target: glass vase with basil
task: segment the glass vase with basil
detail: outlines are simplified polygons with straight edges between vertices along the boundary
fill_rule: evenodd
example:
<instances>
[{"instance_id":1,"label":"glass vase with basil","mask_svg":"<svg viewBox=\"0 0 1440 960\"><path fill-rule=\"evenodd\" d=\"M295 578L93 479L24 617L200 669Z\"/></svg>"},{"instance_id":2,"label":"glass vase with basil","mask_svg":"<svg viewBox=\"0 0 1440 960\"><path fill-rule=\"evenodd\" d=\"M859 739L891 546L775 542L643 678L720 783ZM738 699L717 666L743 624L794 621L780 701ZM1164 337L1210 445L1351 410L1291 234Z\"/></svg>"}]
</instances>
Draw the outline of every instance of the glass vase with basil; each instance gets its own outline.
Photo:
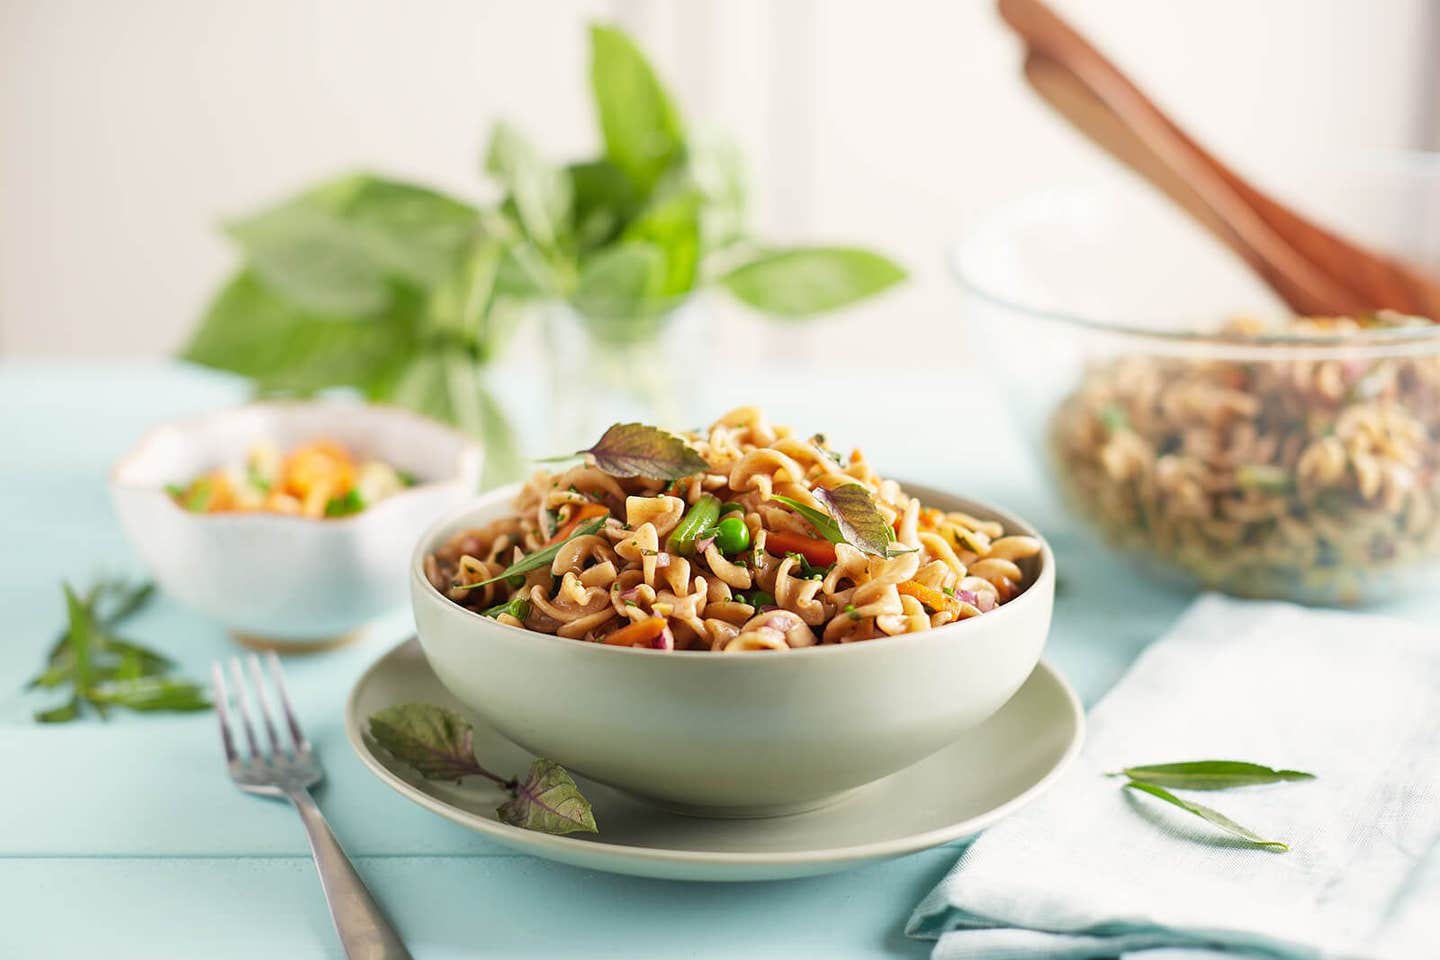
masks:
<instances>
[{"instance_id":1,"label":"glass vase with basil","mask_svg":"<svg viewBox=\"0 0 1440 960\"><path fill-rule=\"evenodd\" d=\"M244 261L211 302L183 353L184 359L247 376L264 394L306 394L329 388L352 388L371 400L396 403L451 423L481 438L487 446L487 485L515 478L525 464L490 375L516 329L538 322L552 375L554 445L591 433L589 419L627 419L683 426L697 339L717 337L704 290L722 291L768 316L804 320L877 295L905 279L905 270L881 254L849 246L780 247L761 243L745 229L745 193L738 155L728 143L690 138L675 103L640 50L617 28L596 24L590 28L590 79L602 146L596 158L558 165L540 154L513 125L501 122L492 131L482 166L503 192L499 205L480 205L420 185L369 174L350 175L318 185L278 205L226 225Z\"/></svg>"}]
</instances>

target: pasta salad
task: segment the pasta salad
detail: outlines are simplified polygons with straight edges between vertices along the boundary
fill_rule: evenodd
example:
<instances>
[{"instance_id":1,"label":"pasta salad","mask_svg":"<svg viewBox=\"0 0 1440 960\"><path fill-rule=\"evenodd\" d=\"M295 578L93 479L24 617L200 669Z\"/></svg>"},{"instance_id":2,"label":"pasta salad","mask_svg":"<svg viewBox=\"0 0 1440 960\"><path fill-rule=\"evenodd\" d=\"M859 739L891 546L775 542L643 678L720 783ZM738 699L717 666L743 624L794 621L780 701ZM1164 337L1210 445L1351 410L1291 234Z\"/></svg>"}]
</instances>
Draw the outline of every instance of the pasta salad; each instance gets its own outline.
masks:
<instances>
[{"instance_id":1,"label":"pasta salad","mask_svg":"<svg viewBox=\"0 0 1440 960\"><path fill-rule=\"evenodd\" d=\"M924 630L987 613L1017 596L1028 583L1025 561L1042 551L1034 537L1009 535L998 522L926 506L874 471L858 449L843 457L819 434L807 437L771 423L760 409L733 409L705 430L677 435L639 424L617 424L573 467L536 473L519 492L515 514L456 534L424 559L427 580L451 600L506 624L588 642L669 650L756 651L845 643Z\"/></svg>"}]
</instances>

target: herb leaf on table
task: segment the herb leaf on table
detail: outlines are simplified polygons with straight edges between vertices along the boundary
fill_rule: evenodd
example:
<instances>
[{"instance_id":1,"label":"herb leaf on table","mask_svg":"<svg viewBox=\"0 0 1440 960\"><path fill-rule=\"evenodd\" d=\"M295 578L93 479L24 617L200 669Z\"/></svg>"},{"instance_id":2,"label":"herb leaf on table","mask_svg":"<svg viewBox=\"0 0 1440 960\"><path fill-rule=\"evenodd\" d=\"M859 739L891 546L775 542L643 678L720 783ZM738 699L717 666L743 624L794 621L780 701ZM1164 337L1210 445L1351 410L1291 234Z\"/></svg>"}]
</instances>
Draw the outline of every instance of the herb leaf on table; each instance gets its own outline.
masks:
<instances>
[{"instance_id":1,"label":"herb leaf on table","mask_svg":"<svg viewBox=\"0 0 1440 960\"><path fill-rule=\"evenodd\" d=\"M86 704L104 718L111 706L140 711L192 711L210 708L203 686L168 676L174 664L166 655L112 634L113 627L143 608L155 592L152 584L131 585L122 581L103 581L79 596L68 583L63 585L67 610L67 626L49 653L45 668L27 684L27 689L72 688L69 698L58 706L35 712L35 720L44 723L59 723L79 719Z\"/></svg>"},{"instance_id":2,"label":"herb leaf on table","mask_svg":"<svg viewBox=\"0 0 1440 960\"><path fill-rule=\"evenodd\" d=\"M510 798L496 809L500 821L529 830L561 835L576 832L598 832L590 804L566 770L558 764L540 757L533 761L524 779L500 777L479 763L473 749L474 728L456 711L419 703L391 706L369 717L369 735L396 759L410 766L427 779L459 782L464 776L482 776L508 792Z\"/></svg>"}]
</instances>

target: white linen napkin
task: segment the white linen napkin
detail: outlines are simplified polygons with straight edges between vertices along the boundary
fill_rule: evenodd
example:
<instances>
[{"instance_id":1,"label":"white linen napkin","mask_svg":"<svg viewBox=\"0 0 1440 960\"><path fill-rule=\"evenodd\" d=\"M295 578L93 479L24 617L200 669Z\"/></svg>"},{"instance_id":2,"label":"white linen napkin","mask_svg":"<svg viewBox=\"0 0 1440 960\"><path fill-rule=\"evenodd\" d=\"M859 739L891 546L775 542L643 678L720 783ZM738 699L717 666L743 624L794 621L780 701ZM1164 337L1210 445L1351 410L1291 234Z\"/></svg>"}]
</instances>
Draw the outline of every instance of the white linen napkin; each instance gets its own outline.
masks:
<instances>
[{"instance_id":1,"label":"white linen napkin","mask_svg":"<svg viewBox=\"0 0 1440 960\"><path fill-rule=\"evenodd\" d=\"M1142 960L1197 960L1201 957L1440 958L1440 629L1369 615L1207 596L1200 598L1090 713L1088 744L1071 769L1040 800L985 833L966 849L954 869L916 909L906 929L911 936L940 939L932 956L946 960L1014 960L1124 956ZM1245 760L1315 773L1317 780L1222 791L1176 793L1217 809L1266 838L1288 842L1290 853L1270 852L1231 838L1198 818L1103 776L1121 767L1199 759Z\"/></svg>"}]
</instances>

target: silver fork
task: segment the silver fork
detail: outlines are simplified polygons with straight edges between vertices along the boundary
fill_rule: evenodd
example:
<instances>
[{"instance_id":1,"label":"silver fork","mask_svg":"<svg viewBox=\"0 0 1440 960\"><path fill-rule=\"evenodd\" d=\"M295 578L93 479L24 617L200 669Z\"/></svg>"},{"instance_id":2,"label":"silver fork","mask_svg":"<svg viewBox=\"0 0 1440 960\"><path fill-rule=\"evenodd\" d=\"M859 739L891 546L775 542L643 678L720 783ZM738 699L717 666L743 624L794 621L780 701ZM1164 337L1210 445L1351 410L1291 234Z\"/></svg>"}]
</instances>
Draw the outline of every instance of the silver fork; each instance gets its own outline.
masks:
<instances>
[{"instance_id":1,"label":"silver fork","mask_svg":"<svg viewBox=\"0 0 1440 960\"><path fill-rule=\"evenodd\" d=\"M257 655L247 658L252 685L270 749L263 752L251 718L247 685L239 658L231 658L229 665L235 691L234 704L248 751L238 751L230 711L230 698L222 665L217 661L212 668L215 701L228 773L241 792L289 800L300 814L336 930L348 960L411 960L410 954L381 911L329 827L308 789L323 780L323 770L300 726L285 688L280 662L273 652L266 657L289 737L289 747L282 746Z\"/></svg>"}]
</instances>

